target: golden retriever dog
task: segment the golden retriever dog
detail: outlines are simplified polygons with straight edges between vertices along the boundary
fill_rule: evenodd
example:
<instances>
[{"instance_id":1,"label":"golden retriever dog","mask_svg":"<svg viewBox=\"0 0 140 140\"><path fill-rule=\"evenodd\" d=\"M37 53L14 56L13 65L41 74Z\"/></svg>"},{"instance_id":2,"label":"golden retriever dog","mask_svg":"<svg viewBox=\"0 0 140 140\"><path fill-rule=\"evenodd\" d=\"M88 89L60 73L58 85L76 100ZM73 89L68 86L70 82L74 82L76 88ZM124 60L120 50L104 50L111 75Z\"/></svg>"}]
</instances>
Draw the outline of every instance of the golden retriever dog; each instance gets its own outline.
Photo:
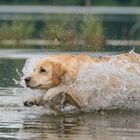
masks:
<instances>
[{"instance_id":1,"label":"golden retriever dog","mask_svg":"<svg viewBox=\"0 0 140 140\"><path fill-rule=\"evenodd\" d=\"M87 107L90 102L89 103L90 98L89 94L85 92L80 90L76 90L76 88L75 87L80 85L80 79L79 81L77 80L78 76L82 71L86 72L86 77L89 74L88 69L92 64L93 68L93 75L94 73L94 68L96 71L96 67L101 64L102 65L107 64L105 65L110 65L113 59L113 65L118 69L123 67L127 63L131 63L132 65L127 66L126 71L127 71L131 74L132 73L140 77L140 71L136 68L140 66L140 55L133 52L132 53L128 53L117 55L116 55L114 61L112 56L106 56L99 58L94 58L87 55L82 54L80 55L73 55L65 54L50 56L41 60L40 61L36 66L33 73L28 77L24 79L27 87L28 87L32 89L39 89L43 91L44 93L42 97L34 99L30 99L29 101L25 101L24 104L26 106L38 105L43 105L47 104L54 110L61 111L61 106L63 101L63 104L68 103L75 106L80 109L83 107ZM105 91L107 90L110 92L117 92L117 88L119 88L119 85L120 77L113 73L110 77L110 82L104 86ZM108 78L107 74L105 75L99 75L97 73L95 78L93 78L95 84L96 83L103 83L108 80ZM84 83L83 81L83 85L84 87ZM95 105L95 101L94 104L92 105ZM91 75L92 77L92 72ZM94 83L93 86L95 85Z\"/></svg>"}]
</instances>

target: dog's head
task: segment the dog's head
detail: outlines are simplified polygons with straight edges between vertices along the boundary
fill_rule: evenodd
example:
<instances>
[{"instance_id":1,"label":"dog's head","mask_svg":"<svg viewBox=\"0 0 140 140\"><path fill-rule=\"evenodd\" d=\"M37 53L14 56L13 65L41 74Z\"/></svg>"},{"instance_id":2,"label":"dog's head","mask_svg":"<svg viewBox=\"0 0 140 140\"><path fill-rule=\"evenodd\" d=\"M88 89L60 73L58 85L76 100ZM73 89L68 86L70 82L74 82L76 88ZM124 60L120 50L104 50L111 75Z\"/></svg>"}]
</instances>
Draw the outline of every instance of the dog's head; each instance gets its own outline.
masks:
<instances>
[{"instance_id":1,"label":"dog's head","mask_svg":"<svg viewBox=\"0 0 140 140\"><path fill-rule=\"evenodd\" d=\"M63 76L67 73L67 70L65 66L59 62L54 62L47 59L44 59L40 61L36 66L34 71L31 75L31 76L25 78L25 82L27 87L29 87L33 89L41 89L46 90L56 86L60 84Z\"/></svg>"}]
</instances>

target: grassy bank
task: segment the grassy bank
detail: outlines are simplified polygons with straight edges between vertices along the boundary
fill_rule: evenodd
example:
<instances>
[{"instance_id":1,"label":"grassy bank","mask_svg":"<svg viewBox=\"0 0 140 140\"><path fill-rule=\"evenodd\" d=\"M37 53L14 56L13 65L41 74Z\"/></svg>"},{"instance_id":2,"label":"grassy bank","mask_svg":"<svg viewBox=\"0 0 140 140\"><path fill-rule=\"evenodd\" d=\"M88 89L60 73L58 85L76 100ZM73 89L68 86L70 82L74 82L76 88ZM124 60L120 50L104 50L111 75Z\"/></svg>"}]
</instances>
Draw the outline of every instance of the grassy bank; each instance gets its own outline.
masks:
<instances>
[{"instance_id":1,"label":"grassy bank","mask_svg":"<svg viewBox=\"0 0 140 140\"><path fill-rule=\"evenodd\" d=\"M70 17L66 15L53 15L57 17L52 20L48 20L47 18L43 21L29 21L16 21L10 22L12 21L6 22L1 22L0 25L0 44L7 45L12 45L17 46L20 44L25 45L29 43L29 40L36 41L37 41L37 44L41 43L42 40L43 44L41 44L45 46L48 48L52 47L53 48L71 50L75 50L80 48L85 49L93 50L96 51L104 49L105 41L103 30L103 27L102 22L98 20L95 16L90 15L86 15L80 16L81 17L75 15Z\"/></svg>"}]
</instances>

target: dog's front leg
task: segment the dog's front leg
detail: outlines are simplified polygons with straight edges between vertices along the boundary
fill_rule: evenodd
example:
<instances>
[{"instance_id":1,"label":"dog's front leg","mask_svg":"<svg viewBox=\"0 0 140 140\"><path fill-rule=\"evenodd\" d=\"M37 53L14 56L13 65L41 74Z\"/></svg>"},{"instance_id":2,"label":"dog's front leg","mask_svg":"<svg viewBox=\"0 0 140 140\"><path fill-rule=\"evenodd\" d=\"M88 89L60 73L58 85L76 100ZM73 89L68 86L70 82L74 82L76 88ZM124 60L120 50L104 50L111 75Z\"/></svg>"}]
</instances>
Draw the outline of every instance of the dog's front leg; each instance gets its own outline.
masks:
<instances>
[{"instance_id":1,"label":"dog's front leg","mask_svg":"<svg viewBox=\"0 0 140 140\"><path fill-rule=\"evenodd\" d=\"M46 94L44 95L43 100L44 102L48 102L52 100L54 98L61 93L67 92L67 87L63 85L62 85L55 87L48 90Z\"/></svg>"},{"instance_id":2,"label":"dog's front leg","mask_svg":"<svg viewBox=\"0 0 140 140\"><path fill-rule=\"evenodd\" d=\"M54 88L49 89L45 95L43 99L43 103L45 107L46 105L50 107L52 109L57 111L61 111L60 110L61 107L60 107L64 99L64 96L63 96L67 91L67 86L63 85L60 85Z\"/></svg>"},{"instance_id":3,"label":"dog's front leg","mask_svg":"<svg viewBox=\"0 0 140 140\"><path fill-rule=\"evenodd\" d=\"M44 105L45 107L45 105L49 105L52 109L57 111L61 111L61 107L63 104L63 103L67 102L71 104L72 105L76 106L77 108L81 109L80 102L73 92L71 92L67 86L60 86L53 88L48 90L48 91L44 97L43 99Z\"/></svg>"}]
</instances>

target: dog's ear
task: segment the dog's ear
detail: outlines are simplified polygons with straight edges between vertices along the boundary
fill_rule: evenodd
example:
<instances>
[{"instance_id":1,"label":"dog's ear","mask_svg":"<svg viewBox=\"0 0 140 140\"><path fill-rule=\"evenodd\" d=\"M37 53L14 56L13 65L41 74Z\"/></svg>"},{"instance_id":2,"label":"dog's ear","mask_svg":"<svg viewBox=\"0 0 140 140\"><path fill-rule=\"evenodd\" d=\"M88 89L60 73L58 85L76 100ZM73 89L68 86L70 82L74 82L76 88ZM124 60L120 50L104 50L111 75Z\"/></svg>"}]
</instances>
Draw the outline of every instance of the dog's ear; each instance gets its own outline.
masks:
<instances>
[{"instance_id":1,"label":"dog's ear","mask_svg":"<svg viewBox=\"0 0 140 140\"><path fill-rule=\"evenodd\" d=\"M52 62L52 76L54 84L58 85L59 84L61 83L63 75L64 76L67 72L68 74L68 71L66 67L61 63L57 62Z\"/></svg>"}]
</instances>

